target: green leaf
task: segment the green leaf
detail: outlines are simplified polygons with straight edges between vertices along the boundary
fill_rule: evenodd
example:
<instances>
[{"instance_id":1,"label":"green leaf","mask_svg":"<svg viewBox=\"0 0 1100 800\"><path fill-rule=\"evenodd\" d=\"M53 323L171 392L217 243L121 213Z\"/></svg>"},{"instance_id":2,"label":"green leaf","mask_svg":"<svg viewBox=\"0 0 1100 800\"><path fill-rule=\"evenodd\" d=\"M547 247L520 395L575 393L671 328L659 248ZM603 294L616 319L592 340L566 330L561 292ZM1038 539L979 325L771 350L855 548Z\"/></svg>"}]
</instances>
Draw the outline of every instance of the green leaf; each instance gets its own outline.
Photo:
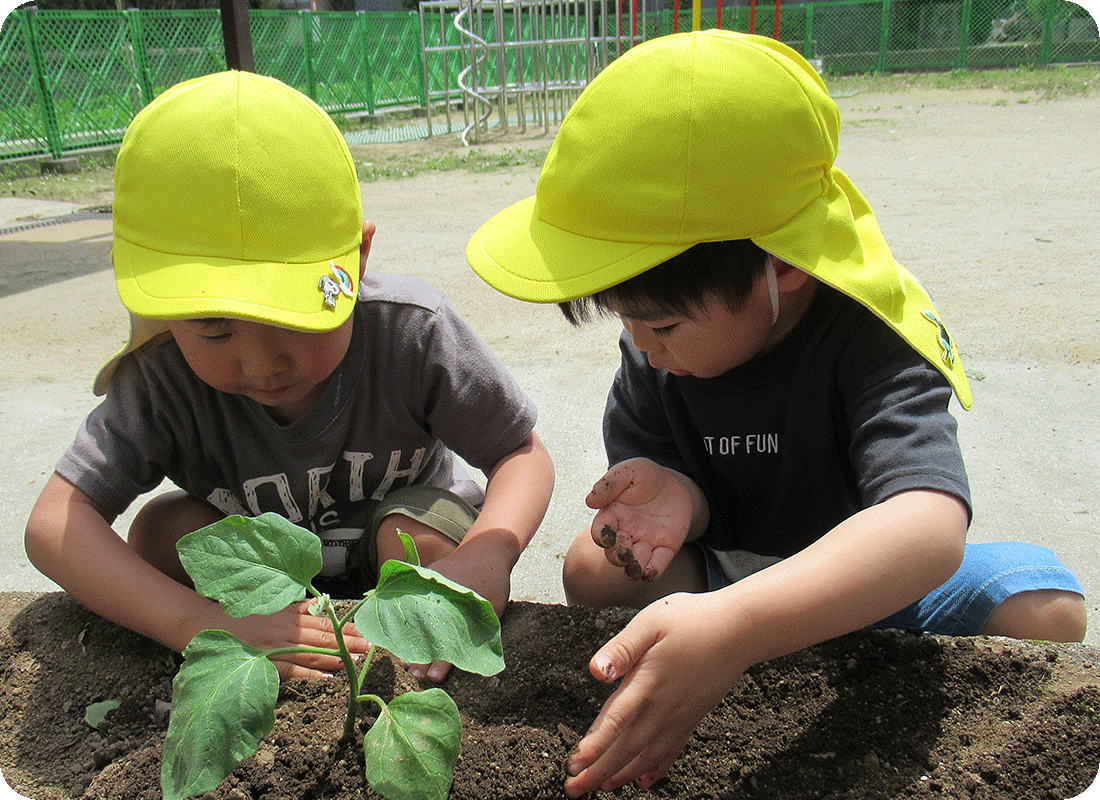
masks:
<instances>
[{"instance_id":1,"label":"green leaf","mask_svg":"<svg viewBox=\"0 0 1100 800\"><path fill-rule=\"evenodd\" d=\"M405 561L411 564L420 565L420 559L414 541L411 536L397 529L397 534L404 548L406 556Z\"/></svg>"},{"instance_id":2,"label":"green leaf","mask_svg":"<svg viewBox=\"0 0 1100 800\"><path fill-rule=\"evenodd\" d=\"M185 660L173 683L173 706L166 738L161 783L164 800L179 800L212 790L244 759L254 754L263 738L272 730L279 683L278 671L262 651L245 644L227 632L207 630L199 633L184 651Z\"/></svg>"},{"instance_id":3,"label":"green leaf","mask_svg":"<svg viewBox=\"0 0 1100 800\"><path fill-rule=\"evenodd\" d=\"M443 659L461 669L484 675L492 675L504 669L499 621L490 603L476 593L425 567L391 560L382 565L377 586L368 595L354 615L355 626L362 636L408 663L424 664Z\"/></svg>"},{"instance_id":4,"label":"green leaf","mask_svg":"<svg viewBox=\"0 0 1100 800\"><path fill-rule=\"evenodd\" d=\"M311 581L320 571L322 565L321 544L317 536L276 514L269 512L254 518L231 516L181 538L177 545L181 561L200 594L218 601L229 615L238 618L254 614L272 614L306 597Z\"/></svg>"},{"instance_id":5,"label":"green leaf","mask_svg":"<svg viewBox=\"0 0 1100 800\"><path fill-rule=\"evenodd\" d=\"M373 789L390 800L447 800L460 747L461 725L458 709L452 698L440 688L432 688L424 691L414 691L398 696L382 709L378 719L364 737L367 779Z\"/></svg>"},{"instance_id":6,"label":"green leaf","mask_svg":"<svg viewBox=\"0 0 1100 800\"><path fill-rule=\"evenodd\" d=\"M110 699L88 705L85 710L84 721L90 726L97 729L102 725L108 713L120 707L121 701L114 699Z\"/></svg>"}]
</instances>

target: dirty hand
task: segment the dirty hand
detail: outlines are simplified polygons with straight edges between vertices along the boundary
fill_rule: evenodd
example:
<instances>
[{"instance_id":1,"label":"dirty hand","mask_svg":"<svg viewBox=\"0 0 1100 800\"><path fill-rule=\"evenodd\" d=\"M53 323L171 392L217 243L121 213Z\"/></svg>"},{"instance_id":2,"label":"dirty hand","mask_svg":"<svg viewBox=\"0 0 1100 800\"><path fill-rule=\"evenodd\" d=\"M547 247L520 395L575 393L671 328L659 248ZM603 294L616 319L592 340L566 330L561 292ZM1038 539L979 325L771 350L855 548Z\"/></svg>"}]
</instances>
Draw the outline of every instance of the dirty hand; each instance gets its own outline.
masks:
<instances>
[{"instance_id":1,"label":"dirty hand","mask_svg":"<svg viewBox=\"0 0 1100 800\"><path fill-rule=\"evenodd\" d=\"M716 636L711 628L697 625L698 619L729 619L730 612L713 593L679 594L664 597L639 612L623 631L601 648L590 661L590 671L599 681L612 682L621 678L622 682L606 702L591 727L570 756L565 791L572 798L595 790L610 791L634 780L644 790L661 778L674 763L700 720L718 705L749 665L737 663L739 649L723 624L723 635Z\"/></svg>"},{"instance_id":2,"label":"dirty hand","mask_svg":"<svg viewBox=\"0 0 1100 800\"><path fill-rule=\"evenodd\" d=\"M604 549L608 562L623 568L629 579L651 581L663 573L683 544L692 528L695 504L689 486L694 486L687 477L645 458L635 458L617 464L598 480L586 499L586 505L598 511L593 520L591 529L594 542Z\"/></svg>"}]
</instances>

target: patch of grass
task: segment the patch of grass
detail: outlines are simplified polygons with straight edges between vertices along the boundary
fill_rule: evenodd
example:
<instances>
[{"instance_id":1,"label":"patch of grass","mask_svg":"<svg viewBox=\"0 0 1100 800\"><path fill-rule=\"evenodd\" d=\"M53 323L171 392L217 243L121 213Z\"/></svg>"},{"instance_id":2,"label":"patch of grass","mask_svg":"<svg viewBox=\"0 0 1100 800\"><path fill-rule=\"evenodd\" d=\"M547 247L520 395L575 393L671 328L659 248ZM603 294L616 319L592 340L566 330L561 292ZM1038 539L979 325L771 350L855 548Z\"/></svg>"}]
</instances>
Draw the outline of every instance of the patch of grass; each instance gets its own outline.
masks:
<instances>
[{"instance_id":1,"label":"patch of grass","mask_svg":"<svg viewBox=\"0 0 1100 800\"><path fill-rule=\"evenodd\" d=\"M1035 92L1043 99L1090 96L1100 93L1100 64L1081 65L1054 65L1047 67L1026 66L1014 68L953 70L945 72L923 72L837 76L826 76L826 82L831 92L838 96L865 93L897 94L909 91L934 89L955 90L991 89L1020 93Z\"/></svg>"},{"instance_id":2,"label":"patch of grass","mask_svg":"<svg viewBox=\"0 0 1100 800\"><path fill-rule=\"evenodd\" d=\"M73 203L88 205L101 201L103 194L113 190L114 167L114 152L79 155L80 171L70 174L42 174L38 161L0 162L0 195L4 196Z\"/></svg>"},{"instance_id":3,"label":"patch of grass","mask_svg":"<svg viewBox=\"0 0 1100 800\"><path fill-rule=\"evenodd\" d=\"M549 143L545 149L531 149L515 148L497 152L491 152L476 147L467 149L442 152L423 151L384 156L356 162L359 179L364 182L374 182L379 180L409 178L423 173L448 171L463 169L475 172L491 172L517 166L541 166L545 158Z\"/></svg>"},{"instance_id":4,"label":"patch of grass","mask_svg":"<svg viewBox=\"0 0 1100 800\"><path fill-rule=\"evenodd\" d=\"M1078 714L1082 716L1087 717L1094 723L1100 722L1100 694L1092 686L1093 690L1091 693L1086 690L1082 690L1079 694L1073 705L1073 710Z\"/></svg>"}]
</instances>

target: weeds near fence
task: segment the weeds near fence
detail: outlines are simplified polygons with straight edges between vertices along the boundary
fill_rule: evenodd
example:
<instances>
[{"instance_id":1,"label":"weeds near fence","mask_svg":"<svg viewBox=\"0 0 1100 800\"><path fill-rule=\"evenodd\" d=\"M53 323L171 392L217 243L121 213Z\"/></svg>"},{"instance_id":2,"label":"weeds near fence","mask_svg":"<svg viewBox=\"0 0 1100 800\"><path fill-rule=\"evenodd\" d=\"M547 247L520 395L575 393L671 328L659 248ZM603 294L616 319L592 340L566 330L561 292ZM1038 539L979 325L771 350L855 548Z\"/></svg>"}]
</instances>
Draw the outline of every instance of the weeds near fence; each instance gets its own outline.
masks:
<instances>
[{"instance_id":1,"label":"weeds near fence","mask_svg":"<svg viewBox=\"0 0 1100 800\"><path fill-rule=\"evenodd\" d=\"M484 173L519 166L541 166L546 156L550 144L548 140L544 148L523 149L516 148L493 152L479 148L459 149L442 152L425 152L421 150L377 156L372 154L370 146L356 148L357 171L362 182L373 182L386 179L403 179L430 172L442 172L462 169L473 172Z\"/></svg>"},{"instance_id":2,"label":"weeds near fence","mask_svg":"<svg viewBox=\"0 0 1100 800\"><path fill-rule=\"evenodd\" d=\"M861 93L901 94L911 90L994 90L1018 93L1036 93L1043 100L1100 95L1100 64L1054 65L1046 67L1027 66L1015 68L976 70L953 70L946 72L918 72L840 76L832 76L825 78L830 90L837 97Z\"/></svg>"}]
</instances>

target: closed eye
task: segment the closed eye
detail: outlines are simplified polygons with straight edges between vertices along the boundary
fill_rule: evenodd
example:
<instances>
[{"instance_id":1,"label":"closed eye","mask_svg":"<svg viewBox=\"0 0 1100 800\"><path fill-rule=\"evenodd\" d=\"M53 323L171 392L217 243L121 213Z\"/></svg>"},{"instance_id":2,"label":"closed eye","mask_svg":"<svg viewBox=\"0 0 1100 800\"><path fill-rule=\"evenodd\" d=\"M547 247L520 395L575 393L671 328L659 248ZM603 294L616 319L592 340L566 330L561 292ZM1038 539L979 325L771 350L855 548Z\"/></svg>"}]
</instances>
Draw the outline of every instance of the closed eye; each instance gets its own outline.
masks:
<instances>
[{"instance_id":1,"label":"closed eye","mask_svg":"<svg viewBox=\"0 0 1100 800\"><path fill-rule=\"evenodd\" d=\"M228 319L222 318L201 318L190 321L195 329L195 335L208 341L220 341L230 338L233 332L233 327Z\"/></svg>"}]
</instances>

